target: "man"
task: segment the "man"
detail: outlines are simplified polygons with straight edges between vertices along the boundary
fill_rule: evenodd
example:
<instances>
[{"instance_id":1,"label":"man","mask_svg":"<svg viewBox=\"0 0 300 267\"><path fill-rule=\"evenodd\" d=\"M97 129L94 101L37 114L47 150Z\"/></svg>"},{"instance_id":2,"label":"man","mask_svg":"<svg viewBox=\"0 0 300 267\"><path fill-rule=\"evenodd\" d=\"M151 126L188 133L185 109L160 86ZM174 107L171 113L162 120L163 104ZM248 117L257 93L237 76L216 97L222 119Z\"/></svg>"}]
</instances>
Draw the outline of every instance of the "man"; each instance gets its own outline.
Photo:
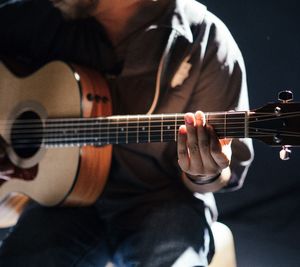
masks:
<instances>
[{"instance_id":1,"label":"man","mask_svg":"<svg viewBox=\"0 0 300 267\"><path fill-rule=\"evenodd\" d=\"M215 215L210 192L232 190L241 186L252 157L251 142L243 140L218 140L213 128L208 124L202 111L248 110L248 101L245 72L242 58L238 48L224 24L200 4L191 0L52 0L52 5L46 0L4 2L0 11L0 55L13 57L20 63L35 69L50 61L58 59L88 66L99 70L108 80L114 105L114 114L166 113L185 112L185 125L180 125L177 143L130 145L119 145L114 147L112 167L105 191L94 206L87 208L44 208L34 204L29 206L0 249L0 266L105 266L109 260L117 266L183 266L207 266L213 254L213 242L209 224Z\"/></svg>"}]
</instances>

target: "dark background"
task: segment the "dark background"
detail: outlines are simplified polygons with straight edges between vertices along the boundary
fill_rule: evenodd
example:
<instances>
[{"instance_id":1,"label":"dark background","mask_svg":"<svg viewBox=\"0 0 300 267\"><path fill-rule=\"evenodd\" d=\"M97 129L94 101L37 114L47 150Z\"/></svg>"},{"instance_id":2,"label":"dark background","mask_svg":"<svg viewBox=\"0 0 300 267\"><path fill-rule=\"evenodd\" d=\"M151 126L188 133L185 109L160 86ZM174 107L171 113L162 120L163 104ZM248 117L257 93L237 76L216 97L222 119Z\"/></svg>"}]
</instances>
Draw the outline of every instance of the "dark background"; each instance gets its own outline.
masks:
<instances>
[{"instance_id":1,"label":"dark background","mask_svg":"<svg viewBox=\"0 0 300 267\"><path fill-rule=\"evenodd\" d=\"M255 159L242 189L236 192L228 194L217 194L217 201L220 212L219 219L227 224L232 230L235 238L238 267L300 267L300 177L299 173L300 159L300 148L293 148L292 158L288 161L281 161L278 154L279 149L269 147L258 141L254 141ZM223 20L231 31L244 55L248 77L250 104L252 109L262 106L271 101L277 101L277 91L288 89L294 92L295 101L300 101L300 81L299 77L300 71L300 37L299 28L300 24L299 3L295 0L278 1L264 0L203 0L202 2L214 13Z\"/></svg>"}]
</instances>

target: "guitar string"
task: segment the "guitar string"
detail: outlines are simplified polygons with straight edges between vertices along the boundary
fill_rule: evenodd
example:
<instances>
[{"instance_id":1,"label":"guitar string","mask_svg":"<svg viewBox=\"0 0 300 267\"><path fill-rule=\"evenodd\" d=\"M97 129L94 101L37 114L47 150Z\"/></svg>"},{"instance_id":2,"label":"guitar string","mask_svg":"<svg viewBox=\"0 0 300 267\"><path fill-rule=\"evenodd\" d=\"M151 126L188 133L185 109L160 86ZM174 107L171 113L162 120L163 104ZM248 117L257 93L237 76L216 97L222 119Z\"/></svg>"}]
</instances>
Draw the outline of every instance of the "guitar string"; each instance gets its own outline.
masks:
<instances>
[{"instance_id":1,"label":"guitar string","mask_svg":"<svg viewBox=\"0 0 300 267\"><path fill-rule=\"evenodd\" d=\"M71 140L71 139L66 140L64 139L60 139L56 138L47 140L46 144L40 142L30 142L18 143L14 145L14 148L22 148L36 146L38 147L42 145L43 146L55 147L60 146L88 145L92 144L93 145L98 144L102 145L103 143L105 144L130 143L135 143L144 142L148 143L149 138L146 136L142 137L145 139L140 138L139 142L136 142L136 136L120 136L117 138L106 138L108 137L102 138L94 138L82 141L83 140L75 137ZM273 133L259 133L254 132L254 134L251 134L251 138L274 137ZM174 134L173 132L171 135L164 135L162 141L176 141ZM161 135L151 135L151 142L155 141L158 142L161 140ZM227 138L232 138L236 137L237 132L232 132L233 135L229 134ZM300 135L288 134L284 136L295 137L300 137ZM241 131L241 136L243 133ZM59 145L56 143L60 143Z\"/></svg>"},{"instance_id":2,"label":"guitar string","mask_svg":"<svg viewBox=\"0 0 300 267\"><path fill-rule=\"evenodd\" d=\"M175 142L174 136L165 136L161 142L161 140L160 136L155 136L155 140L154 137L150 137L152 138L150 142L148 140L148 138L143 141L145 142L139 142L131 141L130 139L126 142L125 138L124 138L117 143L118 142L93 142L89 143L85 142L68 142L57 144L54 140L52 145L51 142L47 143L34 142L30 143L22 144L18 144L14 145L14 149L19 148L38 147L42 147L51 148L60 147L89 146L93 145L95 146L100 145L100 146L116 144L137 143L143 143L162 142L169 142L173 141ZM273 137L273 135L270 135L266 134L264 135L253 135L252 138L267 137ZM278 144L279 147L282 144Z\"/></svg>"},{"instance_id":3,"label":"guitar string","mask_svg":"<svg viewBox=\"0 0 300 267\"><path fill-rule=\"evenodd\" d=\"M90 124L97 122L96 126L111 125L116 125L119 127L123 124L129 127L137 127L131 124L151 124L156 123L161 124L165 124L169 122L175 122L184 124L184 120L166 120L154 121L150 120L146 121L110 121L106 119L103 119L104 121L92 119L93 120L85 121L83 124L76 121L76 123L72 122L66 123L62 125L63 119L60 124L49 124L49 122L47 119L47 128L53 128L58 127L56 128L66 127L70 126L77 127L91 126ZM23 130L25 125L27 129L42 128L40 123L37 125L27 124L27 120L26 120L19 123L20 128ZM289 118L298 117L295 113L294 115L283 116L277 117L272 117L268 119L262 119L260 118L259 122L264 122L268 121L284 119L288 117ZM221 119L213 119L209 120L209 124L216 125L224 125L224 122L218 122L220 121L224 121L224 117ZM230 122L228 118L227 122L228 125L237 124L244 124L245 117L241 117L239 122ZM2 128L0 126L0 130L5 131L10 130L12 127L8 127ZM247 124L257 123L257 121L250 119ZM10 124L14 126L14 123ZM13 126L17 129L18 127ZM92 126L95 126L94 123ZM153 126L155 125L150 125Z\"/></svg>"},{"instance_id":4,"label":"guitar string","mask_svg":"<svg viewBox=\"0 0 300 267\"><path fill-rule=\"evenodd\" d=\"M161 127L161 126L165 127L169 126L163 121L158 121L157 123L160 125L153 125L155 122L151 121L151 123L149 122L131 122L101 123L103 124L98 123L96 126L92 125L94 127L88 127L82 131L86 131L99 130L99 128L109 129L113 130L121 128L132 129L140 128L145 127L149 128L156 127ZM40 126L29 128L21 128L21 130L14 130L14 134L21 134L30 133L32 129L44 130L43 131L44 134L45 130L49 132L54 131L54 132L59 131L64 131L67 126L65 125L53 126L48 125L44 128ZM240 122L231 123L233 122L227 122L226 128L232 127L234 125L243 125L244 128L244 120ZM210 121L210 124L214 126L215 129L217 129L217 126L220 125L224 126L224 123L222 123ZM262 120L258 122L272 121L281 119L287 117L282 117L278 118L274 118ZM12 128L0 128L0 131L5 132L10 132ZM77 130L78 127L83 127L82 124L75 124L77 125L72 124L73 128ZM258 121L253 121L249 120L248 125L256 123ZM176 120L177 124L184 124L184 121L180 121ZM148 123L149 124L153 123L149 127ZM116 125L118 127L111 127ZM294 117L293 115L288 117ZM88 126L92 126L89 123ZM141 124L145 123L145 125ZM83 125L86 126L88 125Z\"/></svg>"},{"instance_id":5,"label":"guitar string","mask_svg":"<svg viewBox=\"0 0 300 267\"><path fill-rule=\"evenodd\" d=\"M107 137L109 135L117 135L128 134L145 135L149 135L148 129L140 131L104 131L108 129L100 129L103 131L96 130L98 131L92 131L80 130L76 132L62 132L64 131L56 132L44 132L36 133L38 132L23 134L12 134L10 139L33 139L52 138L50 137L57 138L65 138L72 137L75 135L80 135L80 138L100 136L102 135ZM244 127L232 127L226 129L226 132L233 134L238 132L237 130L239 129L241 133L245 134ZM297 132L289 131L280 131L280 133L284 135L291 134L297 136ZM162 134L171 133L175 133L175 127L171 129L164 129ZM260 128L259 131L265 131L273 133L277 133L277 131L272 129L264 128ZM161 133L161 129L159 126L158 129L153 130L152 128L150 131L151 134L156 133ZM218 135L220 131L224 131L224 128L214 128ZM249 127L249 131L253 130L253 132L257 132L257 128Z\"/></svg>"},{"instance_id":6,"label":"guitar string","mask_svg":"<svg viewBox=\"0 0 300 267\"><path fill-rule=\"evenodd\" d=\"M121 120L125 121L135 119L140 122L142 118L143 119L148 122L150 118L151 119L161 119L162 115L166 120L168 117L180 119L184 119L185 114L181 113L166 113L164 114L160 114L146 115L142 114L138 115L116 115L108 116L90 117L86 118L84 117L64 118L48 118L47 121L52 122L60 122L66 120L66 121L70 120L79 121L90 120L94 119L101 120L109 119L114 120ZM225 112L222 112L218 113L206 113L206 117L209 116L209 117L214 116L213 118L217 118L224 119ZM245 112L231 112L233 113L228 112L228 114L233 115L244 115L240 117L234 117L234 116L231 118L240 118L240 119L244 118ZM17 120L16 119L12 120L0 120L0 125L5 123L8 122L12 122L12 123ZM31 122L35 123L41 121L38 119L29 119L25 121L27 122ZM221 117L216 117L219 116Z\"/></svg>"},{"instance_id":7,"label":"guitar string","mask_svg":"<svg viewBox=\"0 0 300 267\"><path fill-rule=\"evenodd\" d=\"M120 137L120 135L117 139L117 137L112 137L108 138L104 137L92 137L84 138L74 137L66 139L62 138L49 138L45 140L44 139L45 143L59 143L74 142L78 141L80 143L84 143L93 142L91 143L100 142L107 142L110 140L116 140L115 143L119 140L136 140L137 144L138 142L144 140L148 140L149 138L148 136L139 137L137 140L137 136L126 136ZM28 140L22 140L19 142L14 144L16 144L16 145L20 144L24 144L41 143L41 139L31 139L29 143ZM166 138L173 138L171 139L175 140L175 136L173 135L151 135L150 140L154 138L162 138L163 141ZM274 135L271 133L261 133L259 134L253 134L252 133L251 138L260 137L269 137L269 136L273 137ZM234 134L229 134L225 137L227 138L235 138L237 134L233 133ZM294 137L296 136L291 134L288 134L284 136L287 137ZM299 135L295 137L299 138L300 136Z\"/></svg>"},{"instance_id":8,"label":"guitar string","mask_svg":"<svg viewBox=\"0 0 300 267\"><path fill-rule=\"evenodd\" d=\"M145 129L150 130L155 130L156 128L161 129L163 126L163 131L167 130L170 128L174 129L176 125L164 125L160 124L158 125L128 125L114 125L114 128L110 125L103 125L100 127L95 126L91 127L74 126L71 128L67 128L63 126L57 127L39 127L26 129L16 130L11 131L11 128L1 129L0 127L0 131L8 133L12 132L18 135L32 133L44 133L46 132L51 133L60 132L83 131L105 131L110 130L111 132L124 131L121 129L128 131L132 131L134 130L138 132L141 131L145 131ZM228 129L245 128L245 122L240 122L242 123L237 123L227 124L226 127ZM224 124L218 123L220 124L213 124L214 129L216 130L220 129L224 129ZM180 125L184 125L184 123L178 123L178 130Z\"/></svg>"},{"instance_id":9,"label":"guitar string","mask_svg":"<svg viewBox=\"0 0 300 267\"><path fill-rule=\"evenodd\" d=\"M126 121L114 121L107 119L86 119L83 123L81 122L69 120L68 120L66 124L65 121L58 122L54 124L47 120L46 123L47 127L55 127L82 126L89 126L94 125L99 126L104 125L135 124L147 124L151 123L152 124L156 123L160 124L175 123L175 122L184 124L184 120L183 119L171 120L147 120L143 121L139 120L135 121L130 120ZM28 124L26 120L22 121L16 121L12 123L10 123L2 124L5 126L13 126L16 128L24 128L24 127L32 129L41 127L41 121L36 121L36 123L29 123ZM221 119L213 119L209 120L209 124L223 124L224 118L219 118ZM244 123L245 117L244 117L239 118L234 120L239 120ZM10 127L1 127L3 125L1 125L0 124L0 129L4 130L7 128L12 128ZM227 121L231 120L232 119L227 119ZM213 122L215 121L216 123Z\"/></svg>"},{"instance_id":10,"label":"guitar string","mask_svg":"<svg viewBox=\"0 0 300 267\"><path fill-rule=\"evenodd\" d=\"M157 122L161 124L162 120L158 120L156 121L152 118L159 119L163 116L164 118L169 117L176 116L175 114L161 114L157 115L153 115L149 117L145 120L138 119L137 115L131 115L127 118L120 119L118 120L118 116L99 117L91 118L77 118L55 119L47 119L45 123L57 122L60 127L62 122L66 122L71 124L76 123L79 125L83 125L88 124L95 121L100 124L103 120L105 124L106 123L115 124L120 123L149 123L149 121L153 123ZM260 123L262 121L275 120L289 117L294 117L300 114L300 112L291 112L289 113L285 113L278 116L274 117L274 113L265 113L268 115L261 115L253 116L249 117L249 122L253 122L250 120L260 119ZM7 126L8 125L20 124L20 126L24 127L24 124L36 126L36 124L40 124L42 120L36 119L32 120L24 120L20 121L16 120L0 120L0 126L3 125ZM182 114L178 114L176 119L166 120L164 119L163 122L174 122L180 120L184 120ZM221 113L222 117L217 117L209 118L209 122L215 121L224 120L224 113ZM238 117L236 116L228 118L231 120L244 120L245 116ZM135 118L138 120L134 121L131 119ZM84 124L79 124L82 120ZM232 114L229 112L227 116ZM267 118L267 117L271 116L271 118ZM112 121L116 119L117 121ZM267 119L261 119L265 118Z\"/></svg>"},{"instance_id":11,"label":"guitar string","mask_svg":"<svg viewBox=\"0 0 300 267\"><path fill-rule=\"evenodd\" d=\"M115 138L97 138L97 142L96 142L94 138L87 139L89 140L84 140L76 138L65 140L64 139L60 140L62 144L66 144L70 143L71 144L74 142L79 144L83 144L87 143L87 141L95 141L91 143L108 143L109 145L108 141L113 141L117 142L118 140L123 142L124 144L126 141L130 141L130 143L136 143L136 139L137 140L135 136L127 137L127 139L124 135L123 137ZM21 145L29 145L36 144L41 145L41 142L25 142L23 143L17 143L15 144L16 146ZM152 135L150 139L152 141L150 142L157 141L161 141L161 136L159 135ZM164 142L167 139L175 141L175 139L174 135L164 135L163 138ZM57 142L58 140L54 138L54 139L47 140L46 142L42 143L42 144L46 145ZM141 138L141 141L147 141L148 143L148 137L144 137L144 138L145 139ZM273 135L263 134L266 136L271 136Z\"/></svg>"},{"instance_id":12,"label":"guitar string","mask_svg":"<svg viewBox=\"0 0 300 267\"><path fill-rule=\"evenodd\" d=\"M126 127L127 131L123 131L121 131L122 127L120 128L112 128L110 127L98 129L100 128L79 129L75 132L61 130L55 129L51 129L54 131L50 131L46 127L47 132L40 128L41 132L36 132L38 131L33 132L24 130L22 131L16 131L11 134L11 138L17 138L21 135L20 139L28 138L32 137L41 138L45 136L58 135L63 135L64 137L73 136L74 134L83 135L87 136L97 134L102 134L106 135L113 134L120 134L128 132L130 134L135 134L133 133L140 134L147 133L150 131L151 133L156 132L161 132L161 125L146 127L142 130L138 129L140 127ZM233 131L239 129L245 129L241 126L239 127L226 127L227 131ZM169 131L172 132L176 131L174 127L167 128L167 125L163 131L165 133ZM276 132L276 130L267 128L259 128L260 131L265 131ZM296 132L291 131L287 131L281 130L280 133L285 134L295 134ZM214 127L215 131L224 130L224 127ZM253 127L249 127L248 130L258 130L258 128ZM136 131L128 131L128 129L130 130L134 129ZM111 131L115 129L117 131Z\"/></svg>"},{"instance_id":13,"label":"guitar string","mask_svg":"<svg viewBox=\"0 0 300 267\"><path fill-rule=\"evenodd\" d=\"M120 133L120 134L128 132L129 133L135 133L139 134L150 132L152 133L156 131L161 133L161 125L149 126L141 127L143 126L117 127L88 128L83 129L81 128L74 128L71 130L60 128L39 128L39 131L32 132L31 129L19 131L15 131L11 134L11 138L15 138L22 137L20 138L33 137L42 137L46 135L62 135L67 136L77 134L85 135L94 134L105 134L103 135L112 134L116 134ZM233 131L239 129L244 129L244 123L239 124L228 124L226 128L227 131ZM273 131L277 131L271 128L252 127L249 125L248 129L256 130ZM176 128L173 126L163 126L163 132L166 133L167 131L174 132ZM287 133L294 134L298 132L282 130L279 132L285 134ZM224 127L218 127L216 124L214 128L216 132L221 131L219 130L224 130ZM236 126L240 124L242 126Z\"/></svg>"},{"instance_id":14,"label":"guitar string","mask_svg":"<svg viewBox=\"0 0 300 267\"><path fill-rule=\"evenodd\" d=\"M155 125L147 123L143 124L133 123L126 123L112 124L108 123L100 125L101 124L93 125L72 125L71 129L68 129L67 126L63 125L55 126L50 125L46 125L46 127L42 127L41 124L39 127L31 128L24 128L24 127L19 130L14 128L14 132L19 133L26 133L31 132L36 129L37 130L46 130L50 132L60 130L60 131L69 130L82 130L80 129L90 130L109 129L114 130L123 128L128 129L140 129L144 127L147 128L153 128L157 127L161 128L162 126L165 128L170 127L174 127L173 123L168 125L168 124L161 122L156 125ZM231 123L229 122L225 125L232 127L240 125L243 125L240 127L244 127L245 122L243 121L235 123ZM222 128L224 125L224 123L212 123L213 127L223 126L219 128ZM7 131L11 131L12 128L7 127L5 128L0 128L0 131L7 132ZM184 121L177 121L178 126L179 125L184 125Z\"/></svg>"},{"instance_id":15,"label":"guitar string","mask_svg":"<svg viewBox=\"0 0 300 267\"><path fill-rule=\"evenodd\" d=\"M96 133L103 132L107 133L108 132L114 133L121 132L145 132L150 131L152 132L157 130L161 132L161 125L153 125L149 126L144 126L112 127L103 127L99 128L95 127L91 128L75 128L71 129L61 128L38 128L34 131L31 129L26 129L19 131L13 131L10 136L14 136L30 134L52 134L50 133L57 134L57 133L64 134L74 134L74 131L83 133L96 132ZM231 130L240 129L244 129L244 123L239 124L231 124L227 125L226 129ZM175 125L163 125L163 132L168 131L175 131ZM217 126L213 128L217 131L225 128Z\"/></svg>"},{"instance_id":16,"label":"guitar string","mask_svg":"<svg viewBox=\"0 0 300 267\"><path fill-rule=\"evenodd\" d=\"M144 138L148 139L149 135L139 135L141 136L136 135L132 135L128 134L130 135L125 136L127 135L122 136L120 135L115 137L107 136L85 136L84 138L81 136L76 136L68 137L68 139L65 138L67 137L57 136L53 136L42 138L31 138L30 141L33 141L38 140L40 144L42 139L43 139L47 142L45 143L58 142L56 143L65 142L78 141L84 143L90 141L94 141L100 142L98 141L106 140L131 139L138 140ZM256 138L254 136L258 137L267 136L272 136L273 138L275 132L267 132L257 133L255 130L252 134L251 130L249 133L249 137L254 138ZM150 138L156 138L161 137L166 138L171 137L173 140L175 137L174 132L168 133L163 135L159 134L155 134L160 132L158 130L156 133L151 135L150 134ZM242 137L244 134L244 132L237 132L235 131L231 132L227 132L226 130L227 137L226 135L227 138ZM299 134L288 133L283 136L294 137L300 137L300 134ZM24 144L30 144L30 142L28 142L28 137L26 140L22 139L20 139L20 140L17 144L23 143ZM224 137L225 137L225 132L221 132L220 131L219 136Z\"/></svg>"},{"instance_id":17,"label":"guitar string","mask_svg":"<svg viewBox=\"0 0 300 267\"><path fill-rule=\"evenodd\" d=\"M104 133L99 135L99 132L89 133L74 133L67 134L61 135L63 134L51 135L47 134L41 135L30 135L18 137L14 137L11 139L16 140L24 140L24 139L28 140L32 140L37 139L37 140L55 138L53 139L59 138L57 139L76 138L84 139L89 138L116 138L113 136L111 136L113 133L116 136L121 135L119 136L126 135L133 135L138 137L141 136L149 136L149 133L146 131L142 132L127 132L129 133L123 132L113 132L109 133L110 137L107 133ZM160 130L155 130L157 131L151 131L150 137L157 133L159 133L160 134L156 136L165 136L170 133L174 135L175 130L167 130L163 132L163 134L162 135ZM245 134L244 131L231 131L229 130L220 135L220 132L216 132L221 136L225 136L225 133L230 133L230 135L232 135L236 134L237 136L241 136ZM178 131L176 131L176 136L178 133ZM240 129L242 128L237 128Z\"/></svg>"},{"instance_id":18,"label":"guitar string","mask_svg":"<svg viewBox=\"0 0 300 267\"><path fill-rule=\"evenodd\" d=\"M132 135L138 138L141 136L149 136L149 132L143 131L145 132L110 132L81 132L66 134L57 133L55 134L49 134L45 133L40 135L36 134L17 136L13 136L12 138L14 142L20 140L24 142L28 142L28 139L33 140L39 140L43 139L50 140L51 138L56 140L57 142L63 140L61 141L66 141L66 139L83 139L85 140L98 138L106 138L104 139L115 138L110 135L115 134L116 138L123 135L128 136ZM233 136L234 137L244 137L245 131L238 131L228 130L222 133L223 129L222 128L220 132L216 131L219 136L225 136L225 133L227 137ZM265 133L272 134L277 134L276 130L264 128L260 130L262 133L258 133L255 128L250 127L249 130L248 136L252 138L252 130L255 134L261 134ZM172 133L173 136L175 136L175 128L170 130L164 130L163 134L161 134L161 130L151 131L150 136L154 136L154 134L159 133L158 137L159 136L167 136L168 132ZM299 133L288 131L281 131L280 134L282 136L287 136L300 137ZM240 127L236 129L241 129ZM177 130L176 133L177 136Z\"/></svg>"},{"instance_id":19,"label":"guitar string","mask_svg":"<svg viewBox=\"0 0 300 267\"><path fill-rule=\"evenodd\" d=\"M275 119L281 119L279 118L286 117L288 116L286 114L285 116L281 116L278 118L276 117ZM155 126L151 125L150 124L150 128L153 127L162 127L159 125ZM275 130L269 129L263 129L266 131L273 131ZM92 131L93 129L94 128L89 128L88 131ZM120 121L118 124L118 125L120 129ZM253 123L250 120L249 124ZM127 126L126 129L127 129L131 126ZM108 130L109 128L109 127L108 126L106 130ZM86 134L85 131L83 134L87 135ZM273 117L271 120L275 120L274 119ZM104 129L102 128L102 131L106 129ZM113 128L111 127L110 127L111 130ZM24 139L24 136L21 138ZM133 127L133 128L137 128L135 127L137 126ZM45 135L41 136L41 139L43 136ZM149 121L146 122L149 123ZM59 125L60 127L62 126L60 125ZM77 125L76 125L77 127L79 126ZM265 119L264 121L266 121ZM99 130L98 128L97 130ZM22 133L24 133L23 131ZM294 134L293 132L292 134Z\"/></svg>"}]
</instances>

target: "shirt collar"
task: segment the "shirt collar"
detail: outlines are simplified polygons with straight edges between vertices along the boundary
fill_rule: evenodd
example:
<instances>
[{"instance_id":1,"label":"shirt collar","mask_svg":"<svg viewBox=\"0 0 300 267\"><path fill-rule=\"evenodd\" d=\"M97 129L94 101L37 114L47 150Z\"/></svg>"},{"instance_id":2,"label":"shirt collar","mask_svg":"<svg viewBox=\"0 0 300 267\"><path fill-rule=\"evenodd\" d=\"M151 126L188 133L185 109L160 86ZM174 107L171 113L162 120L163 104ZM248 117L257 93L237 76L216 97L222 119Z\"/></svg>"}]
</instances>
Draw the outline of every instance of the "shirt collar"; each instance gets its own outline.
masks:
<instances>
[{"instance_id":1,"label":"shirt collar","mask_svg":"<svg viewBox=\"0 0 300 267\"><path fill-rule=\"evenodd\" d=\"M180 36L185 38L189 43L193 43L194 40L192 32L190 26L190 24L185 14L185 12L186 0L173 0L166 11L164 16L163 16L149 26L148 26L146 30L163 27L172 29L176 31L177 33L177 37Z\"/></svg>"}]
</instances>

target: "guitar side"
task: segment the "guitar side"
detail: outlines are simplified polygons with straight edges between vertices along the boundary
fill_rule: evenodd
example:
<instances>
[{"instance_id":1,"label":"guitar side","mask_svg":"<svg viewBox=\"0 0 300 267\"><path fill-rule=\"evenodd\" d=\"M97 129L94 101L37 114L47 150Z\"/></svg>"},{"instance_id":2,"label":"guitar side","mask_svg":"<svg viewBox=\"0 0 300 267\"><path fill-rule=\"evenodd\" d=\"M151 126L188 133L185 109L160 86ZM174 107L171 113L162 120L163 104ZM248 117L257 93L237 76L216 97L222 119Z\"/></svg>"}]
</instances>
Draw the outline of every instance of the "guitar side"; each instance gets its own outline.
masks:
<instances>
[{"instance_id":1,"label":"guitar side","mask_svg":"<svg viewBox=\"0 0 300 267\"><path fill-rule=\"evenodd\" d=\"M29 158L23 159L15 155L13 149L8 149L8 155L15 165L25 169L36 163L38 167L37 175L32 180L25 180L18 177L11 177L8 181L2 182L0 189L0 227L12 226L16 221L23 207L30 198L45 206L66 205L88 205L94 202L103 190L109 170L112 150L111 146L104 147L81 147L43 149ZM17 78L6 69L4 65L0 65L0 94L5 97L0 98L0 118L1 124L0 133L9 146L11 142L10 131L6 131L11 127L10 122L15 119L16 114L29 110L40 111L42 119L66 117L91 117L111 115L111 105L109 101L105 104L101 104L88 100L87 95L104 95L110 100L109 92L103 79L95 72L76 66L71 67L61 62L52 62L27 78Z\"/></svg>"}]
</instances>

